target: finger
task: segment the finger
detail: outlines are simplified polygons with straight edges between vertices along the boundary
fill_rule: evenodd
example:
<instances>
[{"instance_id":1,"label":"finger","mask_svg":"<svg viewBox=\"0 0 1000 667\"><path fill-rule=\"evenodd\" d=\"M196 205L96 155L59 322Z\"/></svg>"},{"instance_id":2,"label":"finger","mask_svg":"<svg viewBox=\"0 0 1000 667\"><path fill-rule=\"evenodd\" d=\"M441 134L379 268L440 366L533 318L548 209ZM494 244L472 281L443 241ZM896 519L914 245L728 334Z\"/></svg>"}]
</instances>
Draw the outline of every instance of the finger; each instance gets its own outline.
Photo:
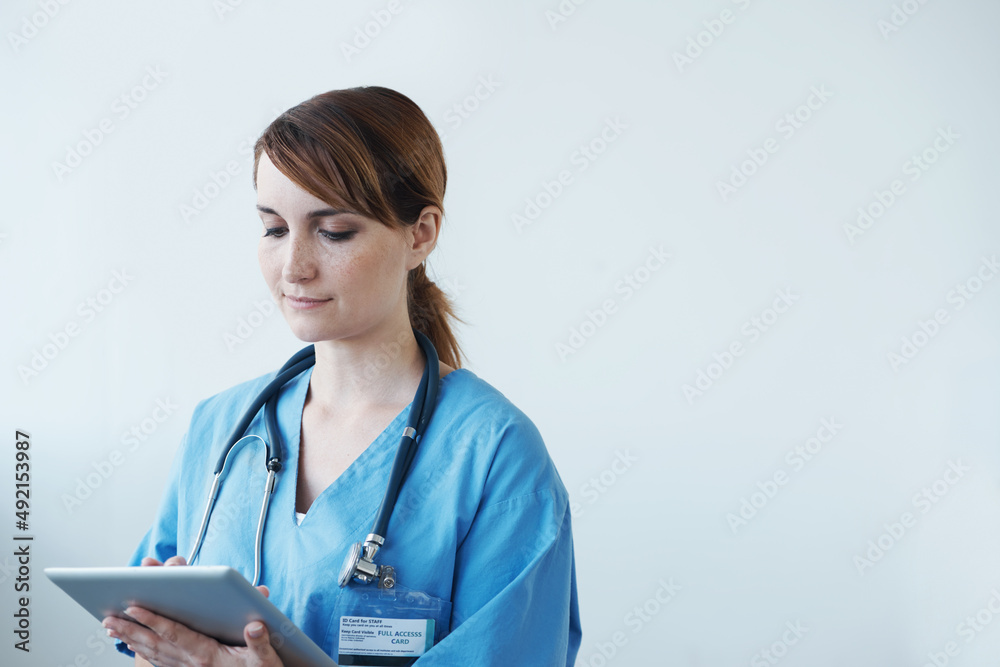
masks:
<instances>
[{"instance_id":1,"label":"finger","mask_svg":"<svg viewBox=\"0 0 1000 667\"><path fill-rule=\"evenodd\" d=\"M158 566L163 564L154 558L150 557L143 557L140 564L142 566Z\"/></svg>"},{"instance_id":2,"label":"finger","mask_svg":"<svg viewBox=\"0 0 1000 667\"><path fill-rule=\"evenodd\" d=\"M163 651L172 649L172 646L163 642L154 631L136 623L115 617L108 617L101 623L106 629L109 637L125 642L127 648L146 660L161 667L166 667L177 662L174 657Z\"/></svg>"},{"instance_id":3,"label":"finger","mask_svg":"<svg viewBox=\"0 0 1000 667\"><path fill-rule=\"evenodd\" d=\"M244 629L244 639L251 655L256 659L256 663L251 663L262 667L282 664L276 653L270 643L269 637L269 633L265 625L259 621L255 621L246 625Z\"/></svg>"},{"instance_id":4,"label":"finger","mask_svg":"<svg viewBox=\"0 0 1000 667\"><path fill-rule=\"evenodd\" d=\"M192 630L183 625L139 607L128 607L125 611L135 622L113 617L106 618L104 624L108 629L109 636L122 640L139 657L158 667L189 667L193 664L213 664L222 647L213 639Z\"/></svg>"},{"instance_id":5,"label":"finger","mask_svg":"<svg viewBox=\"0 0 1000 667\"><path fill-rule=\"evenodd\" d=\"M147 651L136 650L153 663L165 667L158 660L168 663L172 661L187 664L192 656L202 656L209 655L217 650L219 645L215 640L194 631L186 626L139 607L128 607L125 612L139 623L146 627L141 630L129 629L131 636L136 638L136 642L148 648Z\"/></svg>"},{"instance_id":6,"label":"finger","mask_svg":"<svg viewBox=\"0 0 1000 667\"><path fill-rule=\"evenodd\" d=\"M116 621L121 620L116 617L112 616L108 616L103 618L101 622L103 627L110 631L114 626ZM112 633L108 632L109 636Z\"/></svg>"},{"instance_id":7,"label":"finger","mask_svg":"<svg viewBox=\"0 0 1000 667\"><path fill-rule=\"evenodd\" d=\"M184 557L179 555L174 556L169 558L163 564L169 566L178 565L187 565L186 561Z\"/></svg>"},{"instance_id":8,"label":"finger","mask_svg":"<svg viewBox=\"0 0 1000 667\"><path fill-rule=\"evenodd\" d=\"M176 643L178 639L179 629L185 627L171 620L140 607L131 606L125 609L125 613L139 624L146 627L153 633L171 643Z\"/></svg>"},{"instance_id":9,"label":"finger","mask_svg":"<svg viewBox=\"0 0 1000 667\"><path fill-rule=\"evenodd\" d=\"M265 598L269 598L269 588L265 585L261 585L256 587L258 591L259 591L263 594Z\"/></svg>"}]
</instances>

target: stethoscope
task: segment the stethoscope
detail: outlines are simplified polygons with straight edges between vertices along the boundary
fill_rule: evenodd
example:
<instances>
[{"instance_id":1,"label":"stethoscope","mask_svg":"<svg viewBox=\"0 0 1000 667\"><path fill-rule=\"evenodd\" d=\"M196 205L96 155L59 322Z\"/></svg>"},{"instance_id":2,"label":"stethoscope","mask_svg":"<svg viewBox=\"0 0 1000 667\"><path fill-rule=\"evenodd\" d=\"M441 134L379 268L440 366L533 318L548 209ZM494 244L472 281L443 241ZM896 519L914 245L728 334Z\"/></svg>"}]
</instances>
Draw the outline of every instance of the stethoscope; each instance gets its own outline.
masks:
<instances>
[{"instance_id":1,"label":"stethoscope","mask_svg":"<svg viewBox=\"0 0 1000 667\"><path fill-rule=\"evenodd\" d=\"M381 567L373 561L384 544L387 526L400 489L415 454L419 438L423 435L435 407L439 385L439 360L434 346L424 334L414 329L413 333L426 358L423 374L410 408L407 424L403 431L385 494L371 531L364 540L353 544L339 573L339 585L344 588L352 579L367 584L377 580L381 588L392 588L395 584L395 569L387 565ZM214 469L214 478L198 535L187 562L193 564L203 543L212 510L216 501L229 457L237 444L249 438L262 439L255 435L243 435L263 404L265 426L268 438L265 443L267 476L255 541L253 586L258 585L262 563L262 540L268 507L282 466L282 446L276 418L278 392L282 386L315 363L314 345L310 345L293 355L252 402L235 428Z\"/></svg>"}]
</instances>

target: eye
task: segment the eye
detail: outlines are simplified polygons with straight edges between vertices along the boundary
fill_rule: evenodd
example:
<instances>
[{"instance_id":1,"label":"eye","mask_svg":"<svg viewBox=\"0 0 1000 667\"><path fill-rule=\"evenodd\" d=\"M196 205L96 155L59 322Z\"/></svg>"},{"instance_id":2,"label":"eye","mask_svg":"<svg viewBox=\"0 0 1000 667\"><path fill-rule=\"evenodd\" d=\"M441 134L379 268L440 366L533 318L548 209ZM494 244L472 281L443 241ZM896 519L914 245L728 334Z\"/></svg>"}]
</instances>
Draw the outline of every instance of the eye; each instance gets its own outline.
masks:
<instances>
[{"instance_id":1,"label":"eye","mask_svg":"<svg viewBox=\"0 0 1000 667\"><path fill-rule=\"evenodd\" d=\"M320 230L320 234L332 241L345 241L350 239L356 234L356 230L352 230L337 232L333 232L325 230Z\"/></svg>"},{"instance_id":2,"label":"eye","mask_svg":"<svg viewBox=\"0 0 1000 667\"><path fill-rule=\"evenodd\" d=\"M271 227L265 228L265 233L262 235L265 237L273 236L274 237L279 237L284 236L287 232L287 228L279 226Z\"/></svg>"}]
</instances>

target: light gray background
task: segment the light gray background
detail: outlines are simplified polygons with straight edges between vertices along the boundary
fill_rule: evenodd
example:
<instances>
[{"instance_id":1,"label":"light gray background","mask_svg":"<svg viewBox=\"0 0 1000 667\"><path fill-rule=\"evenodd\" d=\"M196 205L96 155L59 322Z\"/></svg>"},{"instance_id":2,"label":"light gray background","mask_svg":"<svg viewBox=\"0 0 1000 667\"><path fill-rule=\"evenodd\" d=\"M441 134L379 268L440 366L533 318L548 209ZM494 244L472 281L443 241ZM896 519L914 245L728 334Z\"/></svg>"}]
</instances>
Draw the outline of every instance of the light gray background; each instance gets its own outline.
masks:
<instances>
[{"instance_id":1,"label":"light gray background","mask_svg":"<svg viewBox=\"0 0 1000 667\"><path fill-rule=\"evenodd\" d=\"M96 3L41 3L16 0L0 7L3 106L0 240L3 328L0 540L12 546L14 430L32 434L32 654L12 650L13 557L0 555L2 664L115 665L96 622L42 577L45 565L112 565L126 560L153 517L169 464L197 400L275 368L299 346L277 313L252 315L268 297L254 254L259 230L246 147L278 112L325 90L377 83L403 91L419 104L444 137L449 177L444 234L431 266L467 323L458 330L472 370L504 392L537 423L577 508L574 528L584 640L577 665L770 665L758 652L773 649L787 667L922 665L954 641L952 666L995 665L1000 654L1000 621L988 607L1000 585L1000 418L1000 280L976 281L1000 251L996 206L1000 135L996 124L1000 5L988 0L795 2L790 0L562 3L566 21L552 22L557 0L495 3L412 0L352 58L342 51L388 2ZM716 185L771 138L778 149L725 202ZM882 216L852 241L844 229L897 178L905 188ZM824 419L841 425L810 461L797 471L785 455L817 434ZM104 120L113 127L73 171L59 177L55 167ZM903 170L947 129L958 138L915 181ZM188 222L181 213L231 160L239 172ZM164 73L125 118L116 99L142 84L148 68ZM767 503L734 532L729 522L744 500ZM530 197L547 205L530 225L514 225ZM690 40L708 45L683 68L674 60ZM574 328L591 334L573 355L559 354ZM923 345L908 363L892 366L905 338ZM767 311L781 289L794 297L775 323ZM775 124L796 110L805 120L790 138ZM710 366L737 340L744 350L726 369ZM651 246L672 256L659 270L644 273ZM687 399L700 370L716 377L702 395ZM773 323L754 341L743 325L762 315ZM868 568L858 563L879 539L890 548ZM629 297L615 286L628 274L647 281ZM583 324L608 299L615 310L596 327ZM929 338L919 332L939 309L948 320ZM72 323L80 329L61 349L45 347ZM554 200L543 195L564 169L571 179ZM131 277L119 294L103 293L117 270ZM178 406L162 423L151 422L158 400ZM885 533L906 511L915 519L897 538ZM35 377L19 372L46 350L50 357ZM581 171L580 146L592 143L600 154ZM133 448L121 440L135 426L151 433ZM913 498L936 483L943 495L928 505ZM623 128L605 145L598 138L609 120ZM112 297L92 319L80 303ZM957 284L980 290L959 309ZM237 346L241 320L258 324ZM942 483L951 462L969 470ZM814 87L830 96L804 109ZM960 624L979 613L981 632Z\"/></svg>"}]
</instances>

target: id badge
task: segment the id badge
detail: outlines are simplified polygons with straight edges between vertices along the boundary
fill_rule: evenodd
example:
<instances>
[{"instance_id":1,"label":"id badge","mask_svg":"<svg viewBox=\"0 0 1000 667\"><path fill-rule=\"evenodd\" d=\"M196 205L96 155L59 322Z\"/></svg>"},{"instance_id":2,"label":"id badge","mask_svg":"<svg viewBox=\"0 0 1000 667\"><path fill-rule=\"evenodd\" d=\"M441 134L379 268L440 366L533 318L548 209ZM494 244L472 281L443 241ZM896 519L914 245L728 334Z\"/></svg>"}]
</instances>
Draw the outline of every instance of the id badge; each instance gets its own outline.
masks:
<instances>
[{"instance_id":1,"label":"id badge","mask_svg":"<svg viewBox=\"0 0 1000 667\"><path fill-rule=\"evenodd\" d=\"M338 663L342 665L395 666L411 664L433 646L435 620L431 619L404 619L352 616L344 616L340 618L339 649Z\"/></svg>"},{"instance_id":2,"label":"id badge","mask_svg":"<svg viewBox=\"0 0 1000 667\"><path fill-rule=\"evenodd\" d=\"M411 665L447 635L449 630L451 610L451 602L399 585L398 580L396 586L388 589L352 584L341 592L330 626L330 633L337 638L337 663L344 666L354 665L370 667L403 667Z\"/></svg>"}]
</instances>

